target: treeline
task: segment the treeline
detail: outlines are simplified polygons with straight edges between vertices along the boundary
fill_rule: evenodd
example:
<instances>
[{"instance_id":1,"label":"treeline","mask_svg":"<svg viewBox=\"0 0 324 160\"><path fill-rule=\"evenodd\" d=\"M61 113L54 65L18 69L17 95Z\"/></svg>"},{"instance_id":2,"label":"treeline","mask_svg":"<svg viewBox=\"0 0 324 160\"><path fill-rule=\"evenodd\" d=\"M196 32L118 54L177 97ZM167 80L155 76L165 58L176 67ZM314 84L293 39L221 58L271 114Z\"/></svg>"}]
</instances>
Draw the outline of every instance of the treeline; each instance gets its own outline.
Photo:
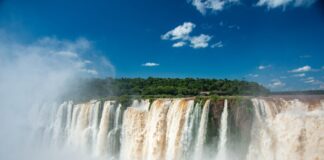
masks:
<instances>
[{"instance_id":1,"label":"treeline","mask_svg":"<svg viewBox=\"0 0 324 160\"><path fill-rule=\"evenodd\" d=\"M269 90L255 82L250 82L237 80L217 79L186 78L182 79L178 78L153 78L119 78L115 79L111 78L101 79L92 79L82 80L76 85L70 88L74 88L70 92L67 97L74 99L84 100L95 99L112 96L162 96L166 97L183 96L211 95L253 95L268 94Z\"/></svg>"},{"instance_id":2,"label":"treeline","mask_svg":"<svg viewBox=\"0 0 324 160\"><path fill-rule=\"evenodd\" d=\"M273 92L270 94L275 95L324 95L324 90L306 90L304 91L283 91Z\"/></svg>"}]
</instances>

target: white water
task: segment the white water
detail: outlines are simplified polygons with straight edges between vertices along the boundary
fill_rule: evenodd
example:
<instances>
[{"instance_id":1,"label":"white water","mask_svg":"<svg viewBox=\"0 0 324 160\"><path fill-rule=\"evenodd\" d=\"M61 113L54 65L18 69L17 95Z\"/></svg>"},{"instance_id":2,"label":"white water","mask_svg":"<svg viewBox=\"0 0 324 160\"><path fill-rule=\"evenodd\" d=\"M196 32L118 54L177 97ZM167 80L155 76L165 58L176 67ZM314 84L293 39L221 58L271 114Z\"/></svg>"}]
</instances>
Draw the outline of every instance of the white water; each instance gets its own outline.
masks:
<instances>
[{"instance_id":1,"label":"white water","mask_svg":"<svg viewBox=\"0 0 324 160\"><path fill-rule=\"evenodd\" d=\"M63 150L67 148L90 155L95 158L104 159L137 160L189 160L212 159L223 160L230 159L236 156L229 144L234 142L230 138L231 131L228 126L236 121L230 119L230 114L237 114L234 108L229 109L228 100L224 101L223 110L217 115L211 107L211 101L207 100L204 104L194 103L194 99L156 99L152 104L147 100L135 100L127 109L114 101L108 101L104 102L96 101L75 105L71 102L66 102L49 112L55 113L47 115L48 121L44 123L42 135L44 146L55 146ZM288 160L292 159L321 160L324 156L324 111L323 101L315 105L297 100L269 99L256 98L252 99L253 105L253 123L250 127L251 140L247 146L246 160L273 160L277 159ZM207 137L212 128L208 128L210 123L219 123L217 146L217 150L205 144L214 144L212 137ZM211 120L213 116L220 116L219 121ZM208 153L211 149L215 153Z\"/></svg>"},{"instance_id":2,"label":"white water","mask_svg":"<svg viewBox=\"0 0 324 160\"><path fill-rule=\"evenodd\" d=\"M98 135L96 146L95 154L98 156L107 156L108 144L107 136L109 131L109 129L111 126L111 121L110 123L111 117L111 113L113 109L114 103L110 101L106 101L103 106L102 116L100 122L99 130Z\"/></svg>"},{"instance_id":3,"label":"white water","mask_svg":"<svg viewBox=\"0 0 324 160\"><path fill-rule=\"evenodd\" d=\"M281 99L272 100L258 99L252 99L255 110L255 119L252 130L252 139L247 157L248 160L262 159L267 160L274 160L278 159L287 160L293 159L304 160L320 160L324 159L324 112L323 103L319 104L315 104L315 109L313 104L309 104L296 99L288 101Z\"/></svg>"},{"instance_id":4,"label":"white water","mask_svg":"<svg viewBox=\"0 0 324 160\"><path fill-rule=\"evenodd\" d=\"M198 133L196 141L195 150L194 159L198 160L202 158L203 158L204 145L205 143L207 131L208 116L209 112L210 100L207 100L205 104L204 103L203 111L201 116L201 120L200 120Z\"/></svg>"},{"instance_id":5,"label":"white water","mask_svg":"<svg viewBox=\"0 0 324 160\"><path fill-rule=\"evenodd\" d=\"M226 99L225 98L224 104L224 108L221 117L221 121L219 133L220 136L218 146L218 150L216 158L216 160L226 160L226 149L227 135L227 131L228 123L227 125L228 119L228 103Z\"/></svg>"}]
</instances>

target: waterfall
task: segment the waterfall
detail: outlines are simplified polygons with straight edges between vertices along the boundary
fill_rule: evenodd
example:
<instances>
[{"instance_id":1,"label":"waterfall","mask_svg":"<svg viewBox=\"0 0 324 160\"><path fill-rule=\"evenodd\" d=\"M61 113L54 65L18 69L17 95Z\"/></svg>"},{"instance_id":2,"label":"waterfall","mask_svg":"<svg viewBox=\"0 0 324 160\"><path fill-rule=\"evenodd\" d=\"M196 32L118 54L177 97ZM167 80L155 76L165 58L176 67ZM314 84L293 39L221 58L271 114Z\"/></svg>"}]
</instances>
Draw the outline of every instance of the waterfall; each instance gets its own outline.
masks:
<instances>
[{"instance_id":1,"label":"waterfall","mask_svg":"<svg viewBox=\"0 0 324 160\"><path fill-rule=\"evenodd\" d=\"M182 145L186 139L185 131L189 131L187 128L189 115L188 117L188 115L191 111L194 104L193 100L175 100L175 101L171 106L168 112L167 117L166 139L166 159L179 159L181 158L184 151L186 144Z\"/></svg>"},{"instance_id":2,"label":"waterfall","mask_svg":"<svg viewBox=\"0 0 324 160\"><path fill-rule=\"evenodd\" d=\"M165 137L166 135L165 129L167 128L167 124L166 121L167 117L167 113L171 104L171 100L157 100L155 101L154 101L149 112L148 118L148 122L146 126L147 133L146 134L146 138L144 146L145 152L144 150L145 158L147 160L156 160L163 159L164 157L164 153L166 141Z\"/></svg>"},{"instance_id":3,"label":"waterfall","mask_svg":"<svg viewBox=\"0 0 324 160\"><path fill-rule=\"evenodd\" d=\"M148 114L146 110L142 108L129 107L124 113L123 124L122 128L123 128L122 134L121 155L120 155L122 160L139 160L143 159L143 148L145 137L146 130L145 126L147 122L147 118Z\"/></svg>"},{"instance_id":4,"label":"waterfall","mask_svg":"<svg viewBox=\"0 0 324 160\"><path fill-rule=\"evenodd\" d=\"M106 101L103 106L102 116L101 117L98 134L97 137L96 149L96 153L94 153L98 156L106 156L108 148L107 141L107 134L108 134L111 123L111 118L110 118L112 110L113 112L114 103L110 101Z\"/></svg>"},{"instance_id":5,"label":"waterfall","mask_svg":"<svg viewBox=\"0 0 324 160\"><path fill-rule=\"evenodd\" d=\"M226 98L224 101L224 108L221 117L221 121L219 133L220 136L218 146L218 151L217 153L216 160L226 160L226 149L227 135L227 131L228 123L227 125L228 119L228 103Z\"/></svg>"},{"instance_id":6,"label":"waterfall","mask_svg":"<svg viewBox=\"0 0 324 160\"><path fill-rule=\"evenodd\" d=\"M281 159L285 160L294 159L304 159L308 160L319 159L324 159L324 140L323 142L324 134L324 111L322 100L320 101L321 103L314 104L314 100L310 103L301 101L297 99L287 101L283 99L252 99L255 110L255 120L253 125L251 134L253 138L250 144L249 151L247 155L248 160L262 159L269 160Z\"/></svg>"},{"instance_id":7,"label":"waterfall","mask_svg":"<svg viewBox=\"0 0 324 160\"><path fill-rule=\"evenodd\" d=\"M39 138L43 146L55 147L63 150L67 148L74 151L87 154L98 160L106 159L119 160L190 160L211 159L224 160L229 159L270 160L281 159L279 160L302 159L309 160L324 159L324 102L321 98L303 99L287 99L275 97L263 98L247 98L236 104L230 100L206 100L205 104L200 101L196 102L193 98L166 98L156 99L151 104L149 100L133 100L129 106L123 106L116 101L100 101L94 100L85 103L75 104L71 101L63 103L54 108L41 108L39 113L42 120L39 124L35 138Z\"/></svg>"},{"instance_id":8,"label":"waterfall","mask_svg":"<svg viewBox=\"0 0 324 160\"><path fill-rule=\"evenodd\" d=\"M119 151L120 143L120 138L121 122L120 124L121 118L121 107L123 107L119 104L116 109L114 113L115 114L113 119L114 123L113 124L113 128L108 132L107 141L107 146L109 146L107 153L109 157L109 158L113 159L117 159Z\"/></svg>"},{"instance_id":9,"label":"waterfall","mask_svg":"<svg viewBox=\"0 0 324 160\"><path fill-rule=\"evenodd\" d=\"M203 156L204 145L206 138L207 129L208 117L210 102L210 100L207 100L204 105L202 114L201 115L201 119L199 124L199 128L196 140L195 150L194 159L198 160L202 158Z\"/></svg>"}]
</instances>

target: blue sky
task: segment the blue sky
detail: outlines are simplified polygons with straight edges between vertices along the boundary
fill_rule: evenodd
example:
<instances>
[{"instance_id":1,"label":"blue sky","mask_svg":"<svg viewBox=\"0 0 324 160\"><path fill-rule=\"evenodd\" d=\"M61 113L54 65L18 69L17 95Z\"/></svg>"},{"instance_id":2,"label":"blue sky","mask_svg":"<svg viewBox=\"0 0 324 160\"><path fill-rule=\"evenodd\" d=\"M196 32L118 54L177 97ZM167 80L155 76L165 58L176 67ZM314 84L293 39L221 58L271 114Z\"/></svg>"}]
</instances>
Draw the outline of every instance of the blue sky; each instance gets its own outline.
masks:
<instances>
[{"instance_id":1,"label":"blue sky","mask_svg":"<svg viewBox=\"0 0 324 160\"><path fill-rule=\"evenodd\" d=\"M96 52L81 55L83 59L87 60L93 64L92 72L101 77L109 76L105 69L96 64L102 63L103 59L113 68L114 76L119 77L190 77L213 78L242 79L258 82L273 90L324 89L324 6L320 0L191 0L136 0L95 0L89 1L81 0L77 1L59 0L54 1L40 0L25 1L21 0L0 1L0 31L9 33L15 37L20 37L16 40L27 44L48 37L64 41L77 41L81 39L94 46Z\"/></svg>"}]
</instances>

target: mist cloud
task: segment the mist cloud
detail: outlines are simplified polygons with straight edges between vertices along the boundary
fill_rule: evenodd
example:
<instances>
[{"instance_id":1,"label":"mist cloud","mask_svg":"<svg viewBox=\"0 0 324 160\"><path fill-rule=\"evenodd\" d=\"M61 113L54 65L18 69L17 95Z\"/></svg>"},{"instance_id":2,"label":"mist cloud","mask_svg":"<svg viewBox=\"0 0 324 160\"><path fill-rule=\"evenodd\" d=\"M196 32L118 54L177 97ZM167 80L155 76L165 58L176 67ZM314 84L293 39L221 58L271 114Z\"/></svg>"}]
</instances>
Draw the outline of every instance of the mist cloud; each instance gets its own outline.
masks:
<instances>
[{"instance_id":1,"label":"mist cloud","mask_svg":"<svg viewBox=\"0 0 324 160\"><path fill-rule=\"evenodd\" d=\"M0 96L1 103L0 110L0 120L2 127L0 131L0 159L13 160L23 159L27 160L48 159L61 159L66 156L69 159L79 159L79 158L68 156L71 154L65 153L59 153L52 151L42 151L42 154L34 149L36 142L29 143L30 134L33 128L41 121L31 114L35 106L54 103L63 93L69 90L69 86L76 83L78 78L98 76L101 74L98 70L106 70L110 75L105 76L114 76L114 69L108 59L98 55L93 56L97 52L90 41L85 38L80 38L73 40L66 40L53 37L44 37L32 42L24 43L20 43L19 40L3 32L0 32ZM91 59L87 59L82 57L100 57L101 62L103 58L105 64L96 63ZM58 155L61 157L48 157L48 155Z\"/></svg>"}]
</instances>

